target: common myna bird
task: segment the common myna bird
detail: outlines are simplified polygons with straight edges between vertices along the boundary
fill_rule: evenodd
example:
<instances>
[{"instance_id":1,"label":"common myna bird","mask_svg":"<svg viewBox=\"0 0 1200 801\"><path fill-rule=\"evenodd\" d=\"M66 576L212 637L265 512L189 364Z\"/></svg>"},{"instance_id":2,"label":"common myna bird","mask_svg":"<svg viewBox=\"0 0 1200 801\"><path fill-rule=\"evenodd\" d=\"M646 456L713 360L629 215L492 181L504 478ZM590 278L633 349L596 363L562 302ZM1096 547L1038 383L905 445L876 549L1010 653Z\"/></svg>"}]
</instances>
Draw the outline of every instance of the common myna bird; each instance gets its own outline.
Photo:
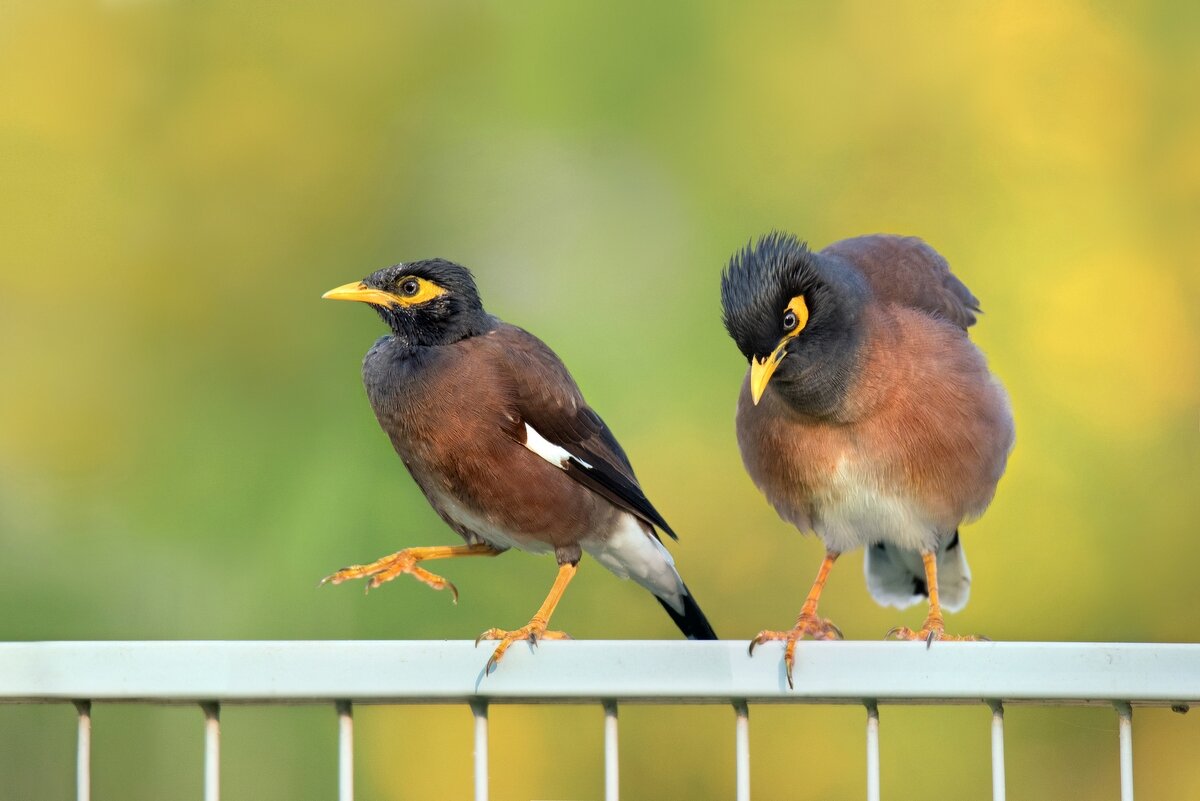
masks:
<instances>
[{"instance_id":1,"label":"common myna bird","mask_svg":"<svg viewBox=\"0 0 1200 801\"><path fill-rule=\"evenodd\" d=\"M865 571L868 589L878 603L904 608L928 597L929 613L920 631L899 627L888 634L903 639L976 639L945 634L942 610L956 611L966 604L971 576L957 531L961 523L979 517L991 501L1014 440L1013 420L1007 395L966 333L980 311L977 299L950 271L946 260L919 238L881 235L847 238L814 253L793 235L772 232L734 254L721 278L724 325L749 364L737 403L736 432L744 464L753 481L784 520L823 539L827 553L794 627L788 631L762 631L750 645L784 639L787 676L790 685L796 640L806 635L819 639L842 638L837 627L817 615L818 598L838 555L859 546L866 547Z\"/></svg>"},{"instance_id":2,"label":"common myna bird","mask_svg":"<svg viewBox=\"0 0 1200 801\"><path fill-rule=\"evenodd\" d=\"M344 568L322 580L336 584L355 578L370 578L369 589L406 573L434 588L458 593L451 583L419 566L422 561L468 556L495 556L510 548L555 555L560 569L548 596L528 624L516 630L488 629L478 639L500 640L485 670L491 670L515 640L564 639L564 633L547 630L549 620L585 551L619 577L630 578L653 593L682 632L691 639L715 639L715 635L655 531L677 537L645 495L622 448L600 416L589 407L568 370L549 347L529 333L484 311L472 274L465 267L439 258L386 267L361 280L328 291L323 298L364 302L372 306L392 331L370 347L363 363L363 381L376 417L420 489L443 520L466 541L466 545L408 548L369 564Z\"/></svg>"}]
</instances>

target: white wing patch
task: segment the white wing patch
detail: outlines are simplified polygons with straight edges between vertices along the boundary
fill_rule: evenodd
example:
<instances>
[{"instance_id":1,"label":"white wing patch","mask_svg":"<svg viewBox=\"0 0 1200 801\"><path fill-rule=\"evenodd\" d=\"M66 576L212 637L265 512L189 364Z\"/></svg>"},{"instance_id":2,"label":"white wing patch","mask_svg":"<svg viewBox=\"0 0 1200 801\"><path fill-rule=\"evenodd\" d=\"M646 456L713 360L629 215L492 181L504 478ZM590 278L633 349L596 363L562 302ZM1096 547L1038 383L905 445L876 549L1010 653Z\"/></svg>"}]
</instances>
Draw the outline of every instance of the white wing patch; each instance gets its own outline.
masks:
<instances>
[{"instance_id":1,"label":"white wing patch","mask_svg":"<svg viewBox=\"0 0 1200 801\"><path fill-rule=\"evenodd\" d=\"M564 470L572 460L587 469L592 469L591 465L568 452L566 449L552 443L546 439L530 425L526 422L525 426L526 434L525 447L549 463Z\"/></svg>"}]
</instances>

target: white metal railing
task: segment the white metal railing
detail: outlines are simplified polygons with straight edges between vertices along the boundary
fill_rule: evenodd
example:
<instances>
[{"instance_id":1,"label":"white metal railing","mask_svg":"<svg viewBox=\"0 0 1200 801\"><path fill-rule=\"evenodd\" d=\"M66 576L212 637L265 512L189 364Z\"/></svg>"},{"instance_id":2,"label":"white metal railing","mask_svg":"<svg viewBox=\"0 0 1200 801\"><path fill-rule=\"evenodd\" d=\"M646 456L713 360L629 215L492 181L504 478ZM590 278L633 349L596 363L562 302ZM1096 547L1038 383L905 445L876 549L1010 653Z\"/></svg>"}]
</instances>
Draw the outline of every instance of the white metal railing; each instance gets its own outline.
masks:
<instances>
[{"instance_id":1,"label":"white metal railing","mask_svg":"<svg viewBox=\"0 0 1200 801\"><path fill-rule=\"evenodd\" d=\"M762 703L859 704L866 708L867 799L879 800L879 706L889 704L988 704L991 708L993 798L1005 798L1003 711L1005 704L1108 705L1118 714L1121 799L1133 800L1132 708L1139 705L1184 708L1200 701L1200 644L980 643L844 642L803 642L797 647L794 690L788 688L778 644L766 644L751 659L743 642L582 641L544 642L536 649L512 648L497 672L483 674L490 650L469 642L221 641L213 642L53 642L0 644L0 702L73 702L78 710L77 799L89 800L92 702L194 702L203 709L205 732L205 801L219 800L220 705L225 704L282 703L327 703L336 707L339 733L339 800L353 798L353 703L462 703L474 713L475 799L488 796L488 705L500 703L594 703L604 707L605 801L618 799L618 708L627 703L732 704L735 714L736 798L750 798L749 706Z\"/></svg>"}]
</instances>

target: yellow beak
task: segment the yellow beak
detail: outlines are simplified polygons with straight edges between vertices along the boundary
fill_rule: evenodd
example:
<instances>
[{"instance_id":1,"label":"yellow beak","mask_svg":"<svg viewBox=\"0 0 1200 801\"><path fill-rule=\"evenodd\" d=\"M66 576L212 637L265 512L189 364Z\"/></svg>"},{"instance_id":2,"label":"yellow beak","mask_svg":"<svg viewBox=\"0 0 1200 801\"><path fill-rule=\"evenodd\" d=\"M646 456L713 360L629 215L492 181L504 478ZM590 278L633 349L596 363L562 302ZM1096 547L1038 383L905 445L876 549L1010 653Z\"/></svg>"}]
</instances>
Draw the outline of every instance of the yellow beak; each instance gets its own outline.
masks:
<instances>
[{"instance_id":1,"label":"yellow beak","mask_svg":"<svg viewBox=\"0 0 1200 801\"><path fill-rule=\"evenodd\" d=\"M322 295L323 299L343 300L364 302L382 306L399 305L398 299L391 294L376 288L370 287L360 281L346 284L330 290Z\"/></svg>"},{"instance_id":2,"label":"yellow beak","mask_svg":"<svg viewBox=\"0 0 1200 801\"><path fill-rule=\"evenodd\" d=\"M753 402L757 406L771 377L786 354L785 350L788 340L781 342L769 356L761 360L752 358L750 370L750 386Z\"/></svg>"}]
</instances>

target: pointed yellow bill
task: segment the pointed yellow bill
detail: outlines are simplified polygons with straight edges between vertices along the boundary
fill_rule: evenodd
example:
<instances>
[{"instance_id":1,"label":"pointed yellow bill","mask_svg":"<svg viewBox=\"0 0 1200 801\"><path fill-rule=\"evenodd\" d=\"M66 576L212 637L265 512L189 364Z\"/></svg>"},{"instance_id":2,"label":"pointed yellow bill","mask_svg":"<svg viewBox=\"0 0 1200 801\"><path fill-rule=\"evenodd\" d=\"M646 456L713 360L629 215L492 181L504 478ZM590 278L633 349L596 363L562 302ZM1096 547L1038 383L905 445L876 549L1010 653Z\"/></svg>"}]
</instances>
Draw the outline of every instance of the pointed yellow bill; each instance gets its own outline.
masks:
<instances>
[{"instance_id":1,"label":"pointed yellow bill","mask_svg":"<svg viewBox=\"0 0 1200 801\"><path fill-rule=\"evenodd\" d=\"M362 281L348 283L330 290L322 295L322 299L332 299L364 302L382 306L397 305L401 302L396 296L382 290L368 286Z\"/></svg>"},{"instance_id":2,"label":"pointed yellow bill","mask_svg":"<svg viewBox=\"0 0 1200 801\"><path fill-rule=\"evenodd\" d=\"M785 349L788 343L788 339L784 339L769 356L763 359L752 359L750 370L750 386L753 402L757 406L771 377L786 354Z\"/></svg>"},{"instance_id":3,"label":"pointed yellow bill","mask_svg":"<svg viewBox=\"0 0 1200 801\"><path fill-rule=\"evenodd\" d=\"M798 295L791 299L785 311L783 322L785 333L782 339L770 355L763 359L751 359L750 387L754 404L758 404L771 377L786 354L786 348L789 342L800 334L805 328L809 319L809 312L804 295Z\"/></svg>"}]
</instances>

